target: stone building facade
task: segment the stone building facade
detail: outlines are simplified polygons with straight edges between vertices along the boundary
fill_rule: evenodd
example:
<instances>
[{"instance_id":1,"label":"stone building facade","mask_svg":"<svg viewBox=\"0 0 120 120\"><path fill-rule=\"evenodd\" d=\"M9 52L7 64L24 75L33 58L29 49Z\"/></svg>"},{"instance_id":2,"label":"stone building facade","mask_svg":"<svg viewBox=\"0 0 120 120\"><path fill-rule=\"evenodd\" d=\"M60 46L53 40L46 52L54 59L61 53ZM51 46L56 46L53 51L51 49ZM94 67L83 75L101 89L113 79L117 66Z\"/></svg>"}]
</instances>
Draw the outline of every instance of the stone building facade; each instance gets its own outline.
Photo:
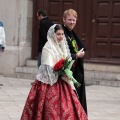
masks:
<instances>
[{"instance_id":1,"label":"stone building facade","mask_svg":"<svg viewBox=\"0 0 120 120\"><path fill-rule=\"evenodd\" d=\"M38 69L36 64L36 60L34 63L32 59L33 58L32 53L32 41L33 43L32 36L33 30L33 25L38 24L34 21L34 24L33 24L33 19L36 15L36 10L37 10L36 6L40 9L40 5L44 5L45 9L47 9L51 6L52 6L53 2L47 0L48 4L45 4L46 0L0 0L0 21L2 21L4 25L6 37L6 47L4 53L0 53L0 74L6 75L7 74L11 75L17 72L20 73L24 73L28 74L23 78L29 77L30 79L30 75L34 73L34 74L31 78L33 79L36 74ZM91 84L96 84L120 86L120 64L104 64L106 63L101 64L92 62L89 61L85 63L85 77L87 82ZM87 4L93 1L86 0L86 5L88 12L89 13L90 9L88 9L90 4ZM75 2L81 2L85 0L80 1L72 0L75 4ZM119 7L116 8L119 9L120 7L118 3L114 5L119 6ZM70 3L67 5L73 5L70 0ZM80 13L81 17L82 16L86 14ZM90 17L88 17L89 14L87 14L87 16L87 20L88 18L90 19ZM38 4L39 3L43 3L44 1L44 4ZM53 13L56 10L52 10ZM17 76L21 77L21 74ZM50 2L52 3L49 5L49 1ZM80 26L83 25L81 22ZM101 4L99 4L103 6L105 5ZM52 16L52 20L53 18L55 16ZM94 1L94 2L98 1L99 2L98 0ZM83 6L80 3L81 7ZM57 12L55 15L56 20L56 16ZM62 3L60 4L64 6ZM66 4L65 2L65 6L67 6ZM60 23L59 18L58 21ZM90 20L88 20L88 24ZM35 33L34 31L34 35L35 37ZM119 51L116 52L119 53ZM117 56L119 56L118 53ZM33 7L34 4L34 9ZM114 8L116 11L115 7ZM59 15L58 18L60 17ZM82 17L85 18L86 18L86 17Z\"/></svg>"},{"instance_id":2,"label":"stone building facade","mask_svg":"<svg viewBox=\"0 0 120 120\"><path fill-rule=\"evenodd\" d=\"M31 50L32 32L32 25L33 1L31 0L0 0L0 21L2 21L3 22L6 36L6 47L4 53L0 53L0 73L3 74L10 73L14 73L14 70L16 66L24 66L25 64L26 59L30 59L31 57Z\"/></svg>"}]
</instances>

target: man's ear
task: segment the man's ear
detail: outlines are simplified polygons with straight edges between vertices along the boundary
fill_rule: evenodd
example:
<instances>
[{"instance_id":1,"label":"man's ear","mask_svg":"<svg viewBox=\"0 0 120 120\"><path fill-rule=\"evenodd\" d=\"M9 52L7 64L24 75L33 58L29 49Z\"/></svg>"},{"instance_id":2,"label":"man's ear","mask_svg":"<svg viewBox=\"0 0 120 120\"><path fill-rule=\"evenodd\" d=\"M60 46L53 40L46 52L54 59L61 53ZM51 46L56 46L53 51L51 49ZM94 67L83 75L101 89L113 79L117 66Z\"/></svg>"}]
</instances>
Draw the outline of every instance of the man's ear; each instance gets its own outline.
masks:
<instances>
[{"instance_id":1,"label":"man's ear","mask_svg":"<svg viewBox=\"0 0 120 120\"><path fill-rule=\"evenodd\" d=\"M65 18L63 18L63 22L65 22Z\"/></svg>"}]
</instances>

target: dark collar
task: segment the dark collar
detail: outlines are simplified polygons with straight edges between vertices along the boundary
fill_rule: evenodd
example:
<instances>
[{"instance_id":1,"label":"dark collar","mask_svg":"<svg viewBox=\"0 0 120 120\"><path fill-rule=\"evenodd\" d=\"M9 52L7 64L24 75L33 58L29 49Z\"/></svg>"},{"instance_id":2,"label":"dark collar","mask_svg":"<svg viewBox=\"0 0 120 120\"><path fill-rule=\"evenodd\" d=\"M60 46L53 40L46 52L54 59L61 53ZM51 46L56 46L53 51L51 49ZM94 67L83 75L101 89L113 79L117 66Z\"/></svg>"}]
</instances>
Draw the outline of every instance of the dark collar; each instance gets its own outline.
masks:
<instances>
[{"instance_id":1,"label":"dark collar","mask_svg":"<svg viewBox=\"0 0 120 120\"><path fill-rule=\"evenodd\" d=\"M43 18L40 22L41 22L45 20L49 18L47 16Z\"/></svg>"}]
</instances>

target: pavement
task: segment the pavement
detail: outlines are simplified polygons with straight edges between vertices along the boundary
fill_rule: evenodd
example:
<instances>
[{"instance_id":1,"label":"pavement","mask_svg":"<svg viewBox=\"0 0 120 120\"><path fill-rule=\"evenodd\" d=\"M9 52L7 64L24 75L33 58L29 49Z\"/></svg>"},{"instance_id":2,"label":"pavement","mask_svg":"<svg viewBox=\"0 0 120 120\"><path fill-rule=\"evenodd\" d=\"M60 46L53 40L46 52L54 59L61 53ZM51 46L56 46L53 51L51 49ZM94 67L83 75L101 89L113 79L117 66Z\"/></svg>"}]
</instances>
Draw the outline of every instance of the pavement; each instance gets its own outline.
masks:
<instances>
[{"instance_id":1,"label":"pavement","mask_svg":"<svg viewBox=\"0 0 120 120\"><path fill-rule=\"evenodd\" d=\"M86 92L88 111L88 119L91 120L120 120L120 87L114 87L95 85L87 85L86 88ZM34 80L22 79L16 78L12 78L0 76L0 120L20 120L20 119L25 102L28 94L31 87L31 82L35 81Z\"/></svg>"}]
</instances>

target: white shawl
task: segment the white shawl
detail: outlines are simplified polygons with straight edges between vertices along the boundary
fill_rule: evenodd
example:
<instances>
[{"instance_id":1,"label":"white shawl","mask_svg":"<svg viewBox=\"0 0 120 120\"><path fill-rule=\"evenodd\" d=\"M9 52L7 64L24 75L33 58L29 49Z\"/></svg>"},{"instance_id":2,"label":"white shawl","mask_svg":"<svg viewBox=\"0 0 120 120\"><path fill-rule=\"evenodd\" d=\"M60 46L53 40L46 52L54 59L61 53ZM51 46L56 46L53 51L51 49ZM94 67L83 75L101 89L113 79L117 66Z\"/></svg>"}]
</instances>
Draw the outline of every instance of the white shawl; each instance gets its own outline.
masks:
<instances>
[{"instance_id":1,"label":"white shawl","mask_svg":"<svg viewBox=\"0 0 120 120\"><path fill-rule=\"evenodd\" d=\"M58 78L58 74L57 76L53 71L53 68L56 63L64 57L64 58L68 57L71 61L71 58L72 60L70 52L65 36L64 36L62 41L59 44L57 41L55 36L55 32L54 28L56 25L55 23L54 25L50 27L47 34L47 38L48 40L43 48L42 52L41 65L39 68L39 73L36 77L38 81L39 80L44 83L49 84L52 86L55 82L57 82ZM69 80L70 84L71 84L71 82L73 81Z\"/></svg>"}]
</instances>

